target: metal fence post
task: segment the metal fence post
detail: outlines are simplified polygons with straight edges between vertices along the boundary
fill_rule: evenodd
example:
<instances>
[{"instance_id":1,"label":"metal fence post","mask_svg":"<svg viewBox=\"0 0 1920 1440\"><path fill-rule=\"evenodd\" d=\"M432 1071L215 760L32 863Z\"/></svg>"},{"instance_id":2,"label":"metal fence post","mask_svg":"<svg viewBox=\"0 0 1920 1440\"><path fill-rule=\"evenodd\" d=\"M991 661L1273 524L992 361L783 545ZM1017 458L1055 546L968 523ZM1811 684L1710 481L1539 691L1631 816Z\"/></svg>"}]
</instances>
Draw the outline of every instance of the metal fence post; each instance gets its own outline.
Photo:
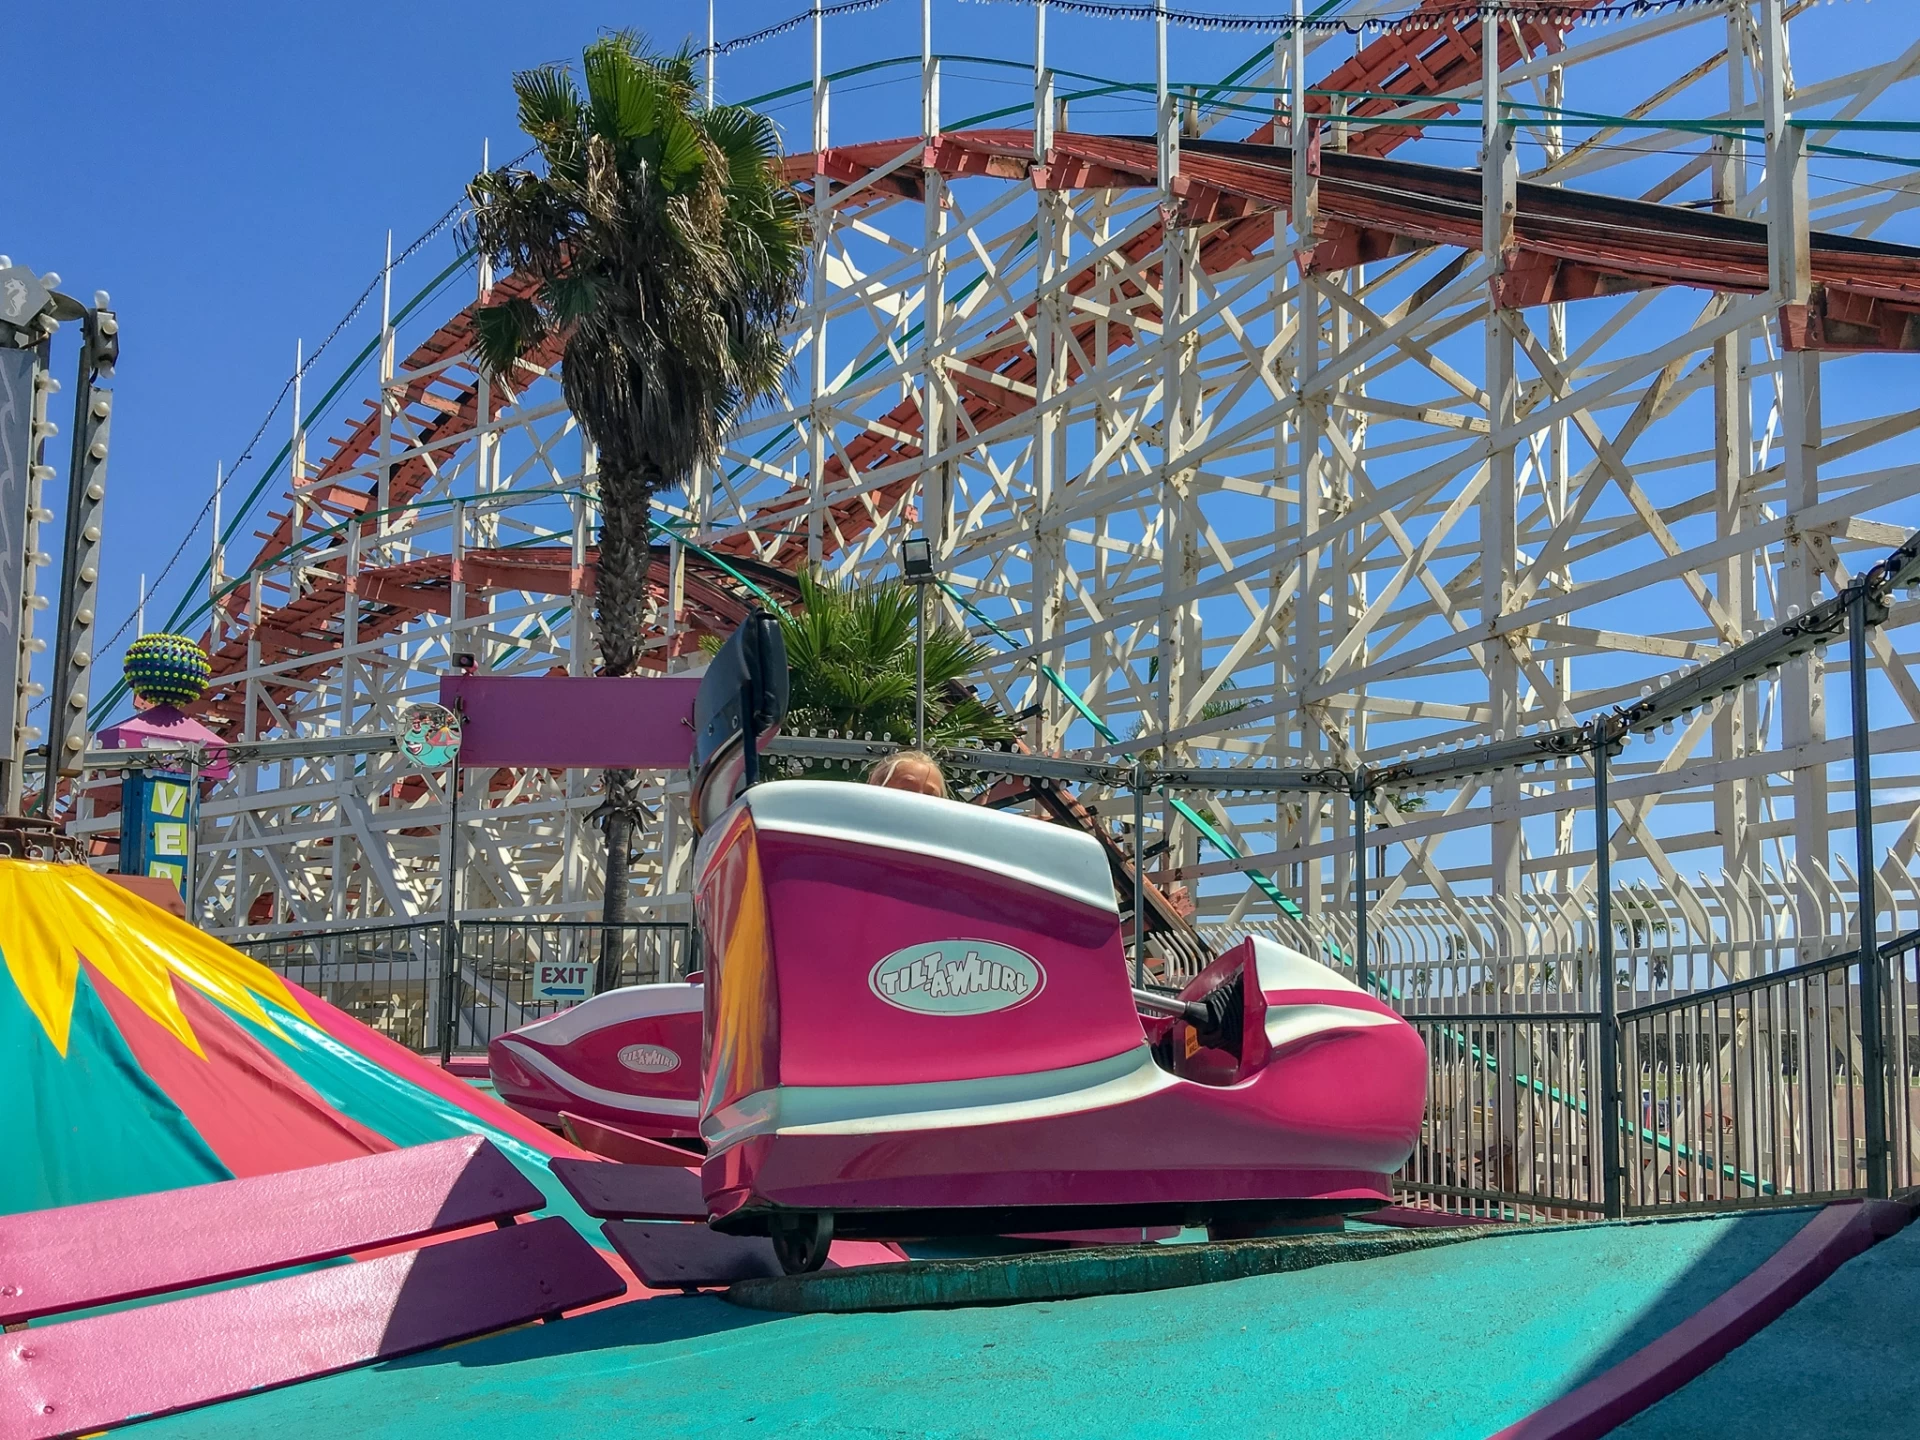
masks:
<instances>
[{"instance_id":1,"label":"metal fence post","mask_svg":"<svg viewBox=\"0 0 1920 1440\"><path fill-rule=\"evenodd\" d=\"M1594 722L1595 745L1593 751L1597 948L1599 971L1599 1062L1600 1078L1599 1134L1593 1148L1595 1161L1601 1168L1603 1212L1610 1219L1623 1215L1621 1187L1622 1170L1620 1040L1614 967L1610 853L1610 809L1607 796L1609 753L1615 733L1605 716Z\"/></svg>"},{"instance_id":2,"label":"metal fence post","mask_svg":"<svg viewBox=\"0 0 1920 1440\"><path fill-rule=\"evenodd\" d=\"M1369 956L1367 877L1367 844L1368 778L1364 769L1354 771L1350 784L1354 836L1354 861L1356 928L1355 983L1364 991L1371 991Z\"/></svg>"},{"instance_id":3,"label":"metal fence post","mask_svg":"<svg viewBox=\"0 0 1920 1440\"><path fill-rule=\"evenodd\" d=\"M443 922L442 959L444 992L441 1047L443 1065L451 1059L457 1031L457 1005L459 980L458 881L460 870L459 802L460 790L460 769L457 763L449 766L448 776L450 812L449 819L448 868L442 884L446 895L446 914Z\"/></svg>"},{"instance_id":4,"label":"metal fence post","mask_svg":"<svg viewBox=\"0 0 1920 1440\"><path fill-rule=\"evenodd\" d=\"M1143 855L1144 799L1143 790L1144 764L1136 760L1133 767L1132 782L1133 822L1133 894L1132 898L1133 932L1134 987L1145 987L1144 962L1145 958L1143 918L1144 900Z\"/></svg>"},{"instance_id":5,"label":"metal fence post","mask_svg":"<svg viewBox=\"0 0 1920 1440\"><path fill-rule=\"evenodd\" d=\"M1882 967L1877 938L1877 892L1873 832L1866 636L1868 625L1869 582L1859 581L1850 587L1848 598L1848 638L1852 723L1852 754L1858 887L1861 1053L1863 1070L1867 1187L1869 1196L1889 1196L1888 1138L1882 997Z\"/></svg>"},{"instance_id":6,"label":"metal fence post","mask_svg":"<svg viewBox=\"0 0 1920 1440\"><path fill-rule=\"evenodd\" d=\"M457 923L448 919L441 922L440 957L442 971L441 982L441 1006L440 1049L443 1066L451 1059L457 1030L458 962Z\"/></svg>"}]
</instances>

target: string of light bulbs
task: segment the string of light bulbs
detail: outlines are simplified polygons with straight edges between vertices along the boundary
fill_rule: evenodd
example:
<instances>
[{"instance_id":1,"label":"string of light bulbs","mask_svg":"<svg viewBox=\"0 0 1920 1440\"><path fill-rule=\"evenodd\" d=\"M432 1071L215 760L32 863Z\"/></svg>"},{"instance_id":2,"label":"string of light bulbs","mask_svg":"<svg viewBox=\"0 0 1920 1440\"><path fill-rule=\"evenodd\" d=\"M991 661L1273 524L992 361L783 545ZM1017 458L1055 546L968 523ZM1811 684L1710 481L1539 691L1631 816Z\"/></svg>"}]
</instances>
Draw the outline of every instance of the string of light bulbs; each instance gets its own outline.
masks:
<instances>
[{"instance_id":1,"label":"string of light bulbs","mask_svg":"<svg viewBox=\"0 0 1920 1440\"><path fill-rule=\"evenodd\" d=\"M761 30L703 47L693 52L693 59L705 59L708 55L725 56L789 33L814 19L817 12L822 19L874 10L885 4L888 0L842 0L842 3L813 6Z\"/></svg>"},{"instance_id":2,"label":"string of light bulbs","mask_svg":"<svg viewBox=\"0 0 1920 1440\"><path fill-rule=\"evenodd\" d=\"M971 0L978 4L1046 5L1050 10L1105 19L1164 20L1172 26L1216 32L1288 34L1295 30L1353 35L1395 35L1439 32L1471 21L1489 19L1551 25L1561 30L1638 19L1686 9L1723 8L1727 0L1609 0L1605 3L1579 3L1575 0L1459 0L1389 15L1296 17L1291 14L1221 14L1157 6L1137 0Z\"/></svg>"}]
</instances>

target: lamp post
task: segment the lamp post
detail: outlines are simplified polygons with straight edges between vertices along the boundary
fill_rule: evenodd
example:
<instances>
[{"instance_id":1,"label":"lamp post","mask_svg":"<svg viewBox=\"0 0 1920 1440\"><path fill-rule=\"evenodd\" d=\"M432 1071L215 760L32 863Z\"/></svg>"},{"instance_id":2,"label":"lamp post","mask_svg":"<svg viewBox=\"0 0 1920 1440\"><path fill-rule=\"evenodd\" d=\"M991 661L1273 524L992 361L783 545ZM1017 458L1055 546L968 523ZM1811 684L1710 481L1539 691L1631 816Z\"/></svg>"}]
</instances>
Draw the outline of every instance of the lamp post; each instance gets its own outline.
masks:
<instances>
[{"instance_id":1,"label":"lamp post","mask_svg":"<svg viewBox=\"0 0 1920 1440\"><path fill-rule=\"evenodd\" d=\"M925 639L927 587L936 581L930 540L923 536L904 539L901 546L901 567L904 580L916 589L916 614L915 633L916 651L914 744L916 748L925 748Z\"/></svg>"},{"instance_id":2,"label":"lamp post","mask_svg":"<svg viewBox=\"0 0 1920 1440\"><path fill-rule=\"evenodd\" d=\"M1596 908L1596 955L1599 971L1599 1059L1600 1077L1599 1144L1594 1148L1600 1168L1603 1214L1611 1220L1623 1215L1621 1152L1622 1099L1619 1069L1619 1038L1611 902L1611 807L1608 797L1609 759L1617 744L1624 738L1625 729L1617 717L1603 715L1590 722L1592 743Z\"/></svg>"},{"instance_id":3,"label":"lamp post","mask_svg":"<svg viewBox=\"0 0 1920 1440\"><path fill-rule=\"evenodd\" d=\"M1367 873L1367 822L1371 791L1371 778L1363 765L1354 772L1350 784L1354 846L1356 943L1355 956L1355 982L1362 990L1370 992L1372 987L1369 959Z\"/></svg>"},{"instance_id":4,"label":"lamp post","mask_svg":"<svg viewBox=\"0 0 1920 1440\"><path fill-rule=\"evenodd\" d=\"M1871 725L1867 678L1868 628L1885 620L1887 611L1875 592L1872 576L1852 583L1843 594L1847 601L1852 723L1852 748L1858 905L1862 1067L1865 1073L1864 1116L1867 1143L1866 1166L1867 1193L1880 1198L1890 1194L1887 1143L1887 1098L1881 967L1877 934L1877 864L1873 838L1871 771Z\"/></svg>"}]
</instances>

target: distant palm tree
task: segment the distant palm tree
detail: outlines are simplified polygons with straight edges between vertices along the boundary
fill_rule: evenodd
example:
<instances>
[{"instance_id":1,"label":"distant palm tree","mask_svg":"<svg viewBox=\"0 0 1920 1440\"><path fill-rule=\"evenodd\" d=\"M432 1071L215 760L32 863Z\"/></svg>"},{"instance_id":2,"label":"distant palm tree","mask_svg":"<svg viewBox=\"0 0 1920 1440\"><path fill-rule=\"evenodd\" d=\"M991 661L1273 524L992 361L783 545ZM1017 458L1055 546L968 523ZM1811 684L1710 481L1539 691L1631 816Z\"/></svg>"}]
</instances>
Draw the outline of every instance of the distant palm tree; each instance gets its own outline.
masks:
<instances>
[{"instance_id":1,"label":"distant palm tree","mask_svg":"<svg viewBox=\"0 0 1920 1440\"><path fill-rule=\"evenodd\" d=\"M845 589L801 571L799 606L780 616L791 680L785 731L798 735L809 731L910 742L914 732L915 598L910 587L896 581ZM965 682L993 653L957 627L930 622L926 645L926 738L931 746L1011 740L1016 732L1012 722L968 691Z\"/></svg>"},{"instance_id":2,"label":"distant palm tree","mask_svg":"<svg viewBox=\"0 0 1920 1440\"><path fill-rule=\"evenodd\" d=\"M1613 926L1621 943L1636 949L1648 945L1654 936L1667 934L1670 928L1670 921L1648 901L1628 893L1616 892L1612 901Z\"/></svg>"},{"instance_id":3,"label":"distant palm tree","mask_svg":"<svg viewBox=\"0 0 1920 1440\"><path fill-rule=\"evenodd\" d=\"M1250 698L1234 694L1235 686L1231 678L1221 680L1214 696L1202 704L1198 718L1202 721L1221 719L1245 710L1253 703ZM1123 738L1126 742L1136 740L1149 733L1149 722L1144 713L1137 718ZM1156 683L1159 673L1158 656L1149 656L1147 668L1147 685L1149 689ZM1138 757L1149 763L1158 763L1160 756L1159 747L1138 751Z\"/></svg>"},{"instance_id":4,"label":"distant palm tree","mask_svg":"<svg viewBox=\"0 0 1920 1440\"><path fill-rule=\"evenodd\" d=\"M513 381L519 361L542 343L562 343L562 394L598 454L601 512L595 615L603 670L610 675L631 674L639 664L647 607L651 502L657 493L684 484L697 463L716 461L725 432L743 410L777 386L789 359L779 334L800 296L807 256L801 203L784 181L776 133L767 119L741 107L700 108L691 53L659 54L630 32L596 40L583 53L584 95L565 66L548 65L514 75L521 125L539 149L545 173L501 168L470 182L473 243L499 267L536 282L531 292L479 306L474 349L487 372ZM603 808L608 848L604 914L610 924L624 919L630 837L641 816L633 772L609 771Z\"/></svg>"}]
</instances>

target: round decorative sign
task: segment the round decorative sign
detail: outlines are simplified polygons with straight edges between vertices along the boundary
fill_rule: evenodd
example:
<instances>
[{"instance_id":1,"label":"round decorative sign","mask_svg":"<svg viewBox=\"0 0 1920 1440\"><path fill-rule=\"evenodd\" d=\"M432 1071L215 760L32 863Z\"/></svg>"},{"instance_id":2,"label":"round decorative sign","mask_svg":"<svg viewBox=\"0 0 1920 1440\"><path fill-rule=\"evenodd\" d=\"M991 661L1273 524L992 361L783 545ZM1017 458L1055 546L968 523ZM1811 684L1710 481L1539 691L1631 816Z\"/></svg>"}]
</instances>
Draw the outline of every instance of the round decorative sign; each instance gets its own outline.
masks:
<instances>
[{"instance_id":1,"label":"round decorative sign","mask_svg":"<svg viewBox=\"0 0 1920 1440\"><path fill-rule=\"evenodd\" d=\"M629 1070L642 1073L665 1073L677 1069L681 1063L679 1054L665 1047L651 1044L631 1044L620 1049L617 1054L618 1063Z\"/></svg>"},{"instance_id":2,"label":"round decorative sign","mask_svg":"<svg viewBox=\"0 0 1920 1440\"><path fill-rule=\"evenodd\" d=\"M957 939L913 945L896 951L879 961L869 974L870 990L887 1004L909 1012L941 1016L978 1015L1010 1009L1032 998L1045 986L1045 972L1034 958L1013 947L981 940Z\"/></svg>"},{"instance_id":3,"label":"round decorative sign","mask_svg":"<svg viewBox=\"0 0 1920 1440\"><path fill-rule=\"evenodd\" d=\"M406 706L399 714L399 749L411 763L422 769L439 769L453 764L461 745L461 722L457 712L435 703L418 703Z\"/></svg>"}]
</instances>

